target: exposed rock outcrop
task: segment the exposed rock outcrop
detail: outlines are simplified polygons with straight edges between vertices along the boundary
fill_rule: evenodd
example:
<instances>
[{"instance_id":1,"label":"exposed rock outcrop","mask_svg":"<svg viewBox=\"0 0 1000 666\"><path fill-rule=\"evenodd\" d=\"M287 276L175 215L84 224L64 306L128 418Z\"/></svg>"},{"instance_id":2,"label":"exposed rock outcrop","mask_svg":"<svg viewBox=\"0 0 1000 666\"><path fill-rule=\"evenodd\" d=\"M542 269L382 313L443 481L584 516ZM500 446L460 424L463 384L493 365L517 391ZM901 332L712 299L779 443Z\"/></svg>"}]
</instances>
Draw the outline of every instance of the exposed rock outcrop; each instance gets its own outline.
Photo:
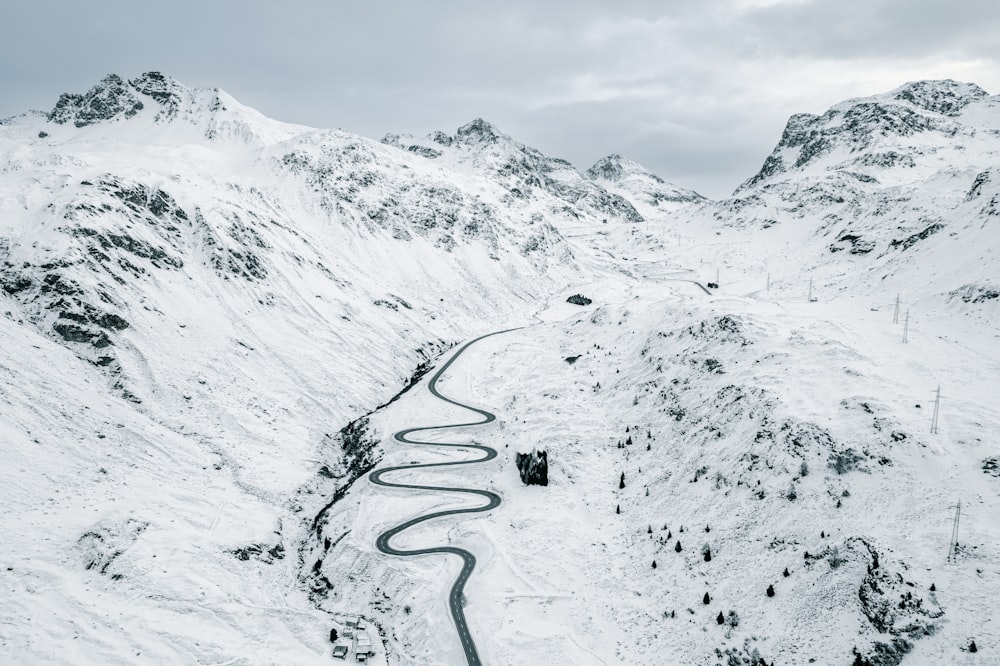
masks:
<instances>
[{"instance_id":1,"label":"exposed rock outcrop","mask_svg":"<svg viewBox=\"0 0 1000 666\"><path fill-rule=\"evenodd\" d=\"M516 453L516 464L518 468L522 482L528 485L538 485L547 486L548 481L547 474L547 453L543 451L534 450L530 453Z\"/></svg>"}]
</instances>

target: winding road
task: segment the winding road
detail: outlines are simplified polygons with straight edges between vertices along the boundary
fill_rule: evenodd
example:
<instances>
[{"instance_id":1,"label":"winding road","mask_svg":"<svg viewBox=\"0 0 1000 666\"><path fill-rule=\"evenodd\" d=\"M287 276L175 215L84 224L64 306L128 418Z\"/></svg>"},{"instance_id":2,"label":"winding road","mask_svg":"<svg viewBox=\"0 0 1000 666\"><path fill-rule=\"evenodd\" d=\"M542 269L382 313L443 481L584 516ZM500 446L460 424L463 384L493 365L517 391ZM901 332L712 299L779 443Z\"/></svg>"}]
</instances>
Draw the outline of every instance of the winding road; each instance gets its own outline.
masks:
<instances>
[{"instance_id":1,"label":"winding road","mask_svg":"<svg viewBox=\"0 0 1000 666\"><path fill-rule=\"evenodd\" d=\"M402 551L389 544L393 537L415 525L444 516L460 514L486 512L498 506L501 502L500 496L487 490L442 486L418 485L385 481L383 477L395 471L474 464L487 461L497 457L497 451L487 446L473 443L454 443L426 442L410 439L410 435L423 431L449 429L482 425L495 421L495 415L485 410L470 406L443 395L437 389L436 384L453 363L472 345L486 338L515 330L509 329L481 336L466 343L458 349L444 365L434 373L428 384L429 391L437 398L480 415L483 420L443 425L427 426L405 429L394 434L394 440L407 444L468 449L477 449L483 453L482 457L470 460L397 466L376 470L368 476L372 483L385 487L460 493L481 496L487 500L486 504L474 507L439 511L414 518L394 527L379 535L376 540L376 547L381 553L397 556L413 556L443 553L458 555L463 561L462 570L452 586L449 596L449 605L468 664L478 666L482 663L478 655L475 644L469 631L462 606L462 600L464 587L476 564L476 557L470 552L459 547L445 546Z\"/></svg>"}]
</instances>

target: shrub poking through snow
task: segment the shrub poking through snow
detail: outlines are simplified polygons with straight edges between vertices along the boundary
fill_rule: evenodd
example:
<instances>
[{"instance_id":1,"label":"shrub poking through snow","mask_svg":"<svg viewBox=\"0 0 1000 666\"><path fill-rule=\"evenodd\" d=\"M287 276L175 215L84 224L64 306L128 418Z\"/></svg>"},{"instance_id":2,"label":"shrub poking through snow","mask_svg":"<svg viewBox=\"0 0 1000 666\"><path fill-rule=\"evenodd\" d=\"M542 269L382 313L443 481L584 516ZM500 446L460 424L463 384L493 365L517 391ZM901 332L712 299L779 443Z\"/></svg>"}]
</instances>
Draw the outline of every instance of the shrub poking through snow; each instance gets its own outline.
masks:
<instances>
[{"instance_id":1,"label":"shrub poking through snow","mask_svg":"<svg viewBox=\"0 0 1000 666\"><path fill-rule=\"evenodd\" d=\"M828 557L829 564L832 569L836 569L846 562L846 558L841 555L838 547L834 546L830 550Z\"/></svg>"}]
</instances>

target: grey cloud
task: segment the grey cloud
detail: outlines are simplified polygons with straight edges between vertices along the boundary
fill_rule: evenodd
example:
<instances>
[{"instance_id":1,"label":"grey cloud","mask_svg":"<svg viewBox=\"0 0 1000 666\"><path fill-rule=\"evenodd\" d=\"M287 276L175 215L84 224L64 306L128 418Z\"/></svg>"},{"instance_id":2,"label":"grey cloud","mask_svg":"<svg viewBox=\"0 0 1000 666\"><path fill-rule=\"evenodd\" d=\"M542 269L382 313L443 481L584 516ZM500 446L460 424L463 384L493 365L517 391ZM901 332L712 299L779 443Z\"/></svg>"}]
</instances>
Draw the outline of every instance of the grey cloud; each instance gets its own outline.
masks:
<instances>
[{"instance_id":1,"label":"grey cloud","mask_svg":"<svg viewBox=\"0 0 1000 666\"><path fill-rule=\"evenodd\" d=\"M994 0L964 0L960 2L941 0L910 2L903 0L844 0L837 2L815 2L767 7L747 14L741 27L761 37L762 52L854 59L871 56L906 57L948 52L953 55L996 59L1000 50L997 37L1000 32L1000 15Z\"/></svg>"}]
</instances>

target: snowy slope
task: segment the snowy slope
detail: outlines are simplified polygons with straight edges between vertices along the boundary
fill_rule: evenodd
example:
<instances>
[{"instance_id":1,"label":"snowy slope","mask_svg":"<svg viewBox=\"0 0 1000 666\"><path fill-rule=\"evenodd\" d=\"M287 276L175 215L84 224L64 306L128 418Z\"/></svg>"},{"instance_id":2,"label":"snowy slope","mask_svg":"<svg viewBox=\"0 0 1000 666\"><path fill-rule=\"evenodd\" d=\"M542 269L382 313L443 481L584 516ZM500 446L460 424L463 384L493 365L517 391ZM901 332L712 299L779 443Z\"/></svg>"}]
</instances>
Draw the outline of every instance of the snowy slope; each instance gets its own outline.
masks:
<instances>
[{"instance_id":1,"label":"snowy slope","mask_svg":"<svg viewBox=\"0 0 1000 666\"><path fill-rule=\"evenodd\" d=\"M535 326L494 339L456 367L442 389L498 412L503 423L465 433L441 432L444 442L473 438L501 450L501 460L461 474L460 483L500 493L505 502L485 519L447 520L409 535L408 547L456 543L477 553L482 570L467 587L469 624L492 663L781 663L993 663L1000 633L991 609L1000 584L1000 533L993 433L1000 424L995 291L978 287L1000 279L994 253L993 133L988 125L989 97L965 112L980 125L948 144L928 129L907 136L916 160L941 143L927 169L896 173L890 191L948 222L950 232L908 240L907 207L895 203L882 215L850 218L880 243L870 252L831 249L828 214L842 215L841 203L816 197L817 187L834 187L866 154L903 141L875 123L829 130L855 152L848 167L837 152L743 187L736 198L658 212L644 225L623 225L574 235L578 250L613 258L621 273L597 276L579 290L595 301L583 314L557 296ZM402 663L458 663L460 656L442 599L457 567L443 558L385 562L370 545L376 534L396 523L461 500L392 493L365 485L355 488L328 523L329 536L347 536L320 562L323 572L350 572L343 596L324 601L335 610L371 593L386 624L399 630L388 642ZM382 437L400 428L461 418L417 391L372 421ZM525 488L518 478L513 453L544 447L550 456L549 487ZM448 459L448 454L387 444L387 464ZM964 509L957 561L945 560L957 501ZM893 196L879 182L851 192L859 206ZM440 472L412 472L407 482L437 484L459 481ZM944 386L940 432L929 433L936 385ZM709 296L691 281L713 282L719 270L721 286ZM899 321L892 322L895 294L903 297ZM912 310L906 343L902 341L906 309ZM807 300L809 277L815 277L814 303ZM949 86L931 81L915 89Z\"/></svg>"},{"instance_id":2,"label":"snowy slope","mask_svg":"<svg viewBox=\"0 0 1000 666\"><path fill-rule=\"evenodd\" d=\"M688 284L653 277L659 266L645 263L643 281L603 280L584 289L596 302L583 312L556 299L540 324L493 339L460 363L439 389L502 414L500 425L440 434L441 441L478 441L501 450L500 459L452 477L442 471L409 473L407 483L445 484L451 481L500 493L505 502L485 518L441 521L406 537L407 548L456 542L478 554L480 569L467 590L466 614L490 663L633 664L749 663L755 653L771 664L851 663L854 654L908 657L901 663L990 663L1000 632L991 608L1000 585L1000 489L983 466L999 453L989 434L1000 425L996 402L999 366L992 332L971 332L957 345L947 318L928 323L905 345L888 312L869 312L865 299L808 305L793 296L709 298ZM403 663L459 663L442 597L457 569L444 558L387 561L372 551L374 535L399 522L437 508L462 506L462 499L390 492L367 485L356 488L329 523L329 537L347 534L321 566L348 578L340 597L324 602L337 610L373 593L385 625L397 628L390 644ZM414 392L374 422L381 433L465 416ZM519 480L513 453L534 448L548 451L550 486L525 488ZM454 454L387 443L388 465L447 459ZM955 504L965 507L958 561L945 562ZM929 433L935 383L947 388L939 434ZM972 639L984 652L978 660L962 652Z\"/></svg>"},{"instance_id":3,"label":"snowy slope","mask_svg":"<svg viewBox=\"0 0 1000 666\"><path fill-rule=\"evenodd\" d=\"M27 113L0 125L0 309L5 321L4 370L13 376L4 393L3 454L20 462L3 468L4 506L37 506L37 518L9 513L3 553L18 590L1 634L20 661L43 661L71 646L82 600L46 610L32 602L32 580L43 575L51 587L101 587L111 609L142 598L130 621L99 609L86 621L94 635L78 656L128 664L131 647L148 641L130 622L159 626L145 653L161 661L204 660L219 652L255 660L267 635L322 618L295 585L299 536L328 498L309 495L317 479L340 485L370 465L379 452L363 449L346 456L331 434L398 392L417 365L471 333L519 319L543 295L577 276L581 266L557 230L542 218L550 199L511 200L504 188L481 177L447 171L421 158L344 132L314 130L270 121L216 90L193 90L156 73L128 81L111 75L83 95L63 95L50 115ZM323 631L295 632L263 662L322 656ZM157 544L172 544L189 572L167 586L145 572L162 560ZM222 619L212 643L203 640L203 612L220 614L214 596L233 600L232 620ZM261 564L238 558L242 547L261 543L284 549ZM109 477L136 489L129 498L107 491ZM259 597L246 597L247 579L263 578ZM86 569L93 549L109 551L99 566ZM93 505L92 511L73 512L53 500ZM161 458L135 459L154 440ZM293 609L259 617L254 605ZM45 616L48 630L26 620Z\"/></svg>"},{"instance_id":4,"label":"snowy slope","mask_svg":"<svg viewBox=\"0 0 1000 666\"><path fill-rule=\"evenodd\" d=\"M387 558L373 546L379 532L429 510L462 505L454 496L381 490L361 478L373 465L448 459L456 452L414 451L390 440L396 429L456 419L456 410L427 394L422 383L369 416L464 338L516 325L526 326L469 350L438 388L498 413L498 423L468 432L442 432L442 441L474 437L502 452L495 461L459 472L412 472L410 481L492 488L505 502L487 516L443 519L403 535L400 548L457 543L479 557L465 594L470 629L488 663L562 664L851 663L856 652L872 663L993 663L1000 635L992 610L1000 585L997 463L998 325L998 101L972 85L926 81L793 120L766 165L728 200L712 202L669 184L620 155L603 159L586 173L514 140L482 120L424 138L389 135L382 141L272 121L217 90L193 89L153 72L130 80L110 75L87 93L62 95L50 113L32 112L0 122L0 314L0 454L0 499L6 508L0 574L8 591L0 616L0 662L329 663L327 634L338 613L361 613L376 622L388 663L463 663L445 595L459 567L450 557ZM548 449L550 486L525 488L517 476L514 453ZM944 562L957 500L965 508L957 561ZM940 433L931 434L932 389L943 384ZM582 309L565 301L574 292L594 299ZM903 311L894 324L891 305L899 292Z\"/></svg>"}]
</instances>

